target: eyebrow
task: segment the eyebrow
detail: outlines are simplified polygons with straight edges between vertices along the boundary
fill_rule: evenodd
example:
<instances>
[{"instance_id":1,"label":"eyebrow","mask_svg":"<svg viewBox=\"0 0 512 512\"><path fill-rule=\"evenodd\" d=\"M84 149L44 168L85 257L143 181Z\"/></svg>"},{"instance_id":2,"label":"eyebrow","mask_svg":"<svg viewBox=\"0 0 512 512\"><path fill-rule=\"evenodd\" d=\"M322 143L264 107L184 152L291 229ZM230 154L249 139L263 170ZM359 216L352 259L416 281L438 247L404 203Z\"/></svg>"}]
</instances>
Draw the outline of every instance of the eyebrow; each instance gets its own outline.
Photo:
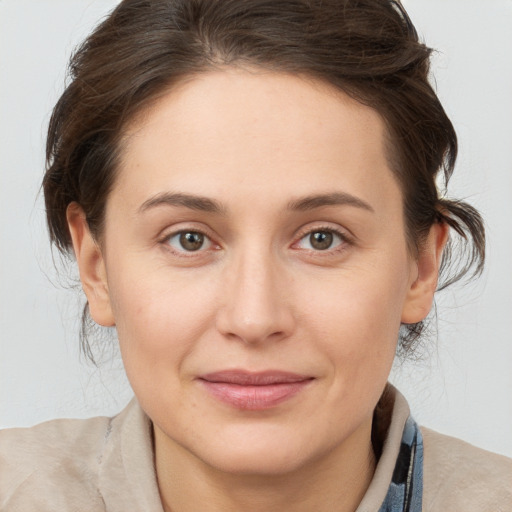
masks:
<instances>
[{"instance_id":1,"label":"eyebrow","mask_svg":"<svg viewBox=\"0 0 512 512\"><path fill-rule=\"evenodd\" d=\"M225 209L221 204L216 201L206 197L180 193L160 193L146 200L138 209L139 213L141 213L153 208L160 206L176 206L183 207L198 211L219 214L225 214Z\"/></svg>"},{"instance_id":2,"label":"eyebrow","mask_svg":"<svg viewBox=\"0 0 512 512\"><path fill-rule=\"evenodd\" d=\"M202 212L218 214L226 214L226 208L218 202L207 197L181 193L160 193L146 200L137 210L141 213L159 206L174 206L183 207ZM350 194L342 192L333 192L335 193L318 194L307 196L290 201L287 206L287 210L298 211L307 211L326 206L348 205L369 211L374 213L374 209L371 205L359 198Z\"/></svg>"},{"instance_id":3,"label":"eyebrow","mask_svg":"<svg viewBox=\"0 0 512 512\"><path fill-rule=\"evenodd\" d=\"M366 210L375 214L375 211L371 205L359 198L350 194L343 192L334 192L332 193L311 195L291 201L288 205L288 210L303 211L307 211L326 206L348 205Z\"/></svg>"}]
</instances>

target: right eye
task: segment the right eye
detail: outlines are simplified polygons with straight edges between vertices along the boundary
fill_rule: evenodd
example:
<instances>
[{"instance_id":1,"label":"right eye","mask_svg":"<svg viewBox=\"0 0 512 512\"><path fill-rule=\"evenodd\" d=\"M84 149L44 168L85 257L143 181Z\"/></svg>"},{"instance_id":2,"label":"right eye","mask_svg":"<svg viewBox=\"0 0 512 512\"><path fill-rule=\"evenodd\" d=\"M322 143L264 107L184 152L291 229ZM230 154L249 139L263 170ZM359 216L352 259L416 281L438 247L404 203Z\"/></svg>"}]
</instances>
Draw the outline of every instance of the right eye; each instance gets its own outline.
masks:
<instances>
[{"instance_id":1,"label":"right eye","mask_svg":"<svg viewBox=\"0 0 512 512\"><path fill-rule=\"evenodd\" d=\"M173 249L179 252L196 252L208 249L213 245L211 240L203 233L196 231L191 231L183 230L185 231L180 231L168 237L167 242Z\"/></svg>"},{"instance_id":2,"label":"right eye","mask_svg":"<svg viewBox=\"0 0 512 512\"><path fill-rule=\"evenodd\" d=\"M298 248L316 251L328 251L339 250L347 241L345 236L333 229L326 229L320 229L312 230L301 238L296 245Z\"/></svg>"}]
</instances>

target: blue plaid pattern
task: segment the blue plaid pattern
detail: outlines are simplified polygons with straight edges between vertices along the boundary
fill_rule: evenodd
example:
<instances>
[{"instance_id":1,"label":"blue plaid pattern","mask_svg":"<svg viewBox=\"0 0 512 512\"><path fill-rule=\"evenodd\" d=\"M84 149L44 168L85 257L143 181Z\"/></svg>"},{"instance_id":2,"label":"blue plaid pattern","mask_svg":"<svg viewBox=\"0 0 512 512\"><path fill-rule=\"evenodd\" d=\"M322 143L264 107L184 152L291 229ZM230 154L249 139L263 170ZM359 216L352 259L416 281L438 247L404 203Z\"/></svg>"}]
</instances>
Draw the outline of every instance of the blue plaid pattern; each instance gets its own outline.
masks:
<instances>
[{"instance_id":1,"label":"blue plaid pattern","mask_svg":"<svg viewBox=\"0 0 512 512\"><path fill-rule=\"evenodd\" d=\"M421 512L422 508L423 472L423 441L421 433L418 426L413 419L409 417L404 428L400 450L390 486L386 497L382 505L378 512Z\"/></svg>"}]
</instances>

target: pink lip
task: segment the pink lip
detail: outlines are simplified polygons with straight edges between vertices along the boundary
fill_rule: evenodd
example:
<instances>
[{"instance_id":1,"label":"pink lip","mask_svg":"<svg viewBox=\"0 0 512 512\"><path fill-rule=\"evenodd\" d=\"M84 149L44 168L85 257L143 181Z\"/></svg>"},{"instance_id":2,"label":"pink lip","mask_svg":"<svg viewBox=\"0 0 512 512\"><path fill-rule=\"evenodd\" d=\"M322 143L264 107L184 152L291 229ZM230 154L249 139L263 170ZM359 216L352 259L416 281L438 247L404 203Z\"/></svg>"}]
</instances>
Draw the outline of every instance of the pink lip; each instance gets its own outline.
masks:
<instances>
[{"instance_id":1,"label":"pink lip","mask_svg":"<svg viewBox=\"0 0 512 512\"><path fill-rule=\"evenodd\" d=\"M219 400L236 408L246 410L264 410L275 406L291 398L297 394L313 381L313 377L280 371L249 372L244 370L226 370L200 376L199 380L212 395Z\"/></svg>"}]
</instances>

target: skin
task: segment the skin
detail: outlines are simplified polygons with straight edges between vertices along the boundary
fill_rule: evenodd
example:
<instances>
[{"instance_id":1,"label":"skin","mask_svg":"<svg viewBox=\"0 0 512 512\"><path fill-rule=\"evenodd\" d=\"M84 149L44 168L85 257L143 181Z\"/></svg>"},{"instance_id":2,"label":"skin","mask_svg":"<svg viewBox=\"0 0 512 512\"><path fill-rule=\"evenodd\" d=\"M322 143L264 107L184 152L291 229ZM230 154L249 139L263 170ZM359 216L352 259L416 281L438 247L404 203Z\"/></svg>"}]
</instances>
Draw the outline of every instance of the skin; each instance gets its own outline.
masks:
<instances>
[{"instance_id":1,"label":"skin","mask_svg":"<svg viewBox=\"0 0 512 512\"><path fill-rule=\"evenodd\" d=\"M323 84L295 76L252 70L230 69L202 74L171 90L126 129L120 174L107 202L105 228L100 245L91 236L79 205L69 205L68 220L83 284L94 320L102 325L116 325L124 364L135 394L154 425L156 470L164 509L175 512L231 510L354 511L372 479L375 463L370 437L373 410L386 383L393 361L400 324L420 321L430 311L442 249L447 237L445 225L434 224L419 256L408 253L401 190L389 166L385 145L385 126L378 113ZM226 369L281 370L308 376L312 380L298 394L265 411L244 410L221 402L206 391L197 376ZM180 244L179 232L203 232L206 241L198 251L186 251ZM321 250L312 245L310 235L316 232L333 234L331 247Z\"/></svg>"}]
</instances>

